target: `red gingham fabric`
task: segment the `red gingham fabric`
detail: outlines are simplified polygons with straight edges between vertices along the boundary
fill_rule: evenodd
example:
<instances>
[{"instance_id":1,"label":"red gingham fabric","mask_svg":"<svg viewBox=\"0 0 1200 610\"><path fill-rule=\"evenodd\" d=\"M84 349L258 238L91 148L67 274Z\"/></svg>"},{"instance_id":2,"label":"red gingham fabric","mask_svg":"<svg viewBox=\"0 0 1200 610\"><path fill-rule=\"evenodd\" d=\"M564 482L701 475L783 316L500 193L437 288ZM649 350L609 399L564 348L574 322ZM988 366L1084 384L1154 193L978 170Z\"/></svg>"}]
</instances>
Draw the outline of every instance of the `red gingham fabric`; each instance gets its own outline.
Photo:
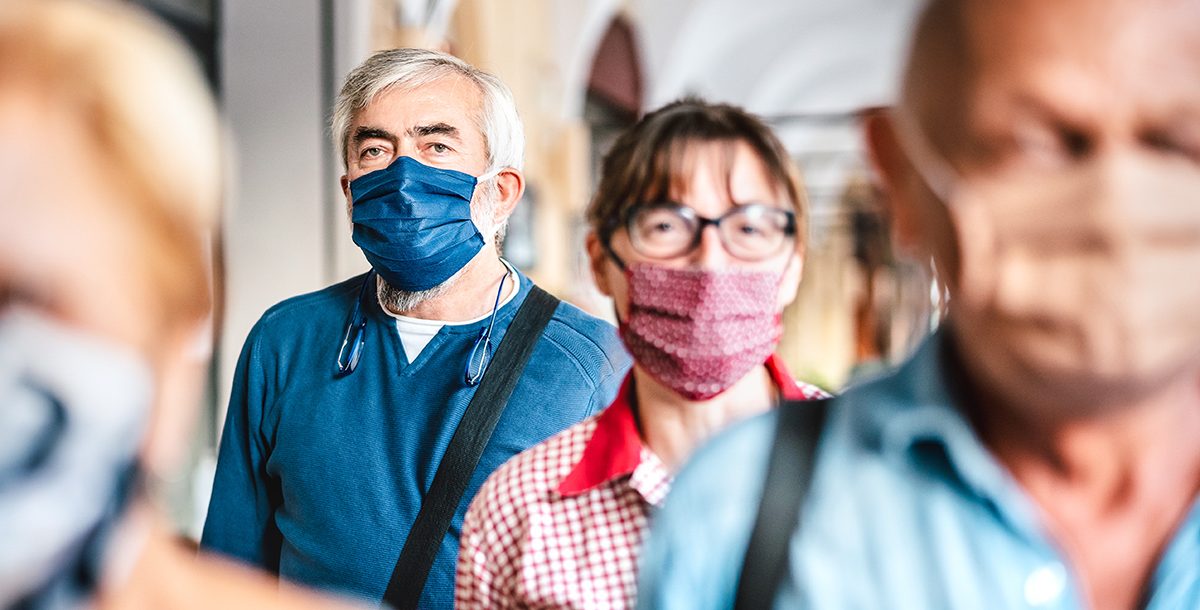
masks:
<instances>
[{"instance_id":1,"label":"red gingham fabric","mask_svg":"<svg viewBox=\"0 0 1200 610\"><path fill-rule=\"evenodd\" d=\"M618 609L634 607L637 563L651 508L660 506L668 493L672 472L642 443L628 398L632 376L626 378L616 400L604 411L517 455L492 474L471 504L464 521L456 580L456 607L462 609L491 608L529 608ZM765 364L785 399L797 400L827 397L819 388L794 381L775 355Z\"/></svg>"}]
</instances>

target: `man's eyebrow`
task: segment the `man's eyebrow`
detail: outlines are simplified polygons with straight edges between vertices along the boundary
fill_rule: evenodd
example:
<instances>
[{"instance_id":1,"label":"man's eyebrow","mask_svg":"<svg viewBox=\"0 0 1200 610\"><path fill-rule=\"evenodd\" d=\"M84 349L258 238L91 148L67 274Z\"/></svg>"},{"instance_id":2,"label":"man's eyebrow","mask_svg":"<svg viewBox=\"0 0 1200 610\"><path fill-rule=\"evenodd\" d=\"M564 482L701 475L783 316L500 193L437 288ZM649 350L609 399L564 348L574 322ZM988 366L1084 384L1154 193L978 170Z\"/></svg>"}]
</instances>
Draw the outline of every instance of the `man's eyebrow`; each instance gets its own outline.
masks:
<instances>
[{"instance_id":1,"label":"man's eyebrow","mask_svg":"<svg viewBox=\"0 0 1200 610\"><path fill-rule=\"evenodd\" d=\"M420 137L434 135L443 135L458 140L460 139L460 133L458 128L443 122L440 122L428 125L418 125L408 130L409 137Z\"/></svg>"},{"instance_id":2,"label":"man's eyebrow","mask_svg":"<svg viewBox=\"0 0 1200 610\"><path fill-rule=\"evenodd\" d=\"M377 139L386 140L394 143L399 140L395 135L381 128L359 126L353 136L353 142L357 144L369 139Z\"/></svg>"}]
</instances>

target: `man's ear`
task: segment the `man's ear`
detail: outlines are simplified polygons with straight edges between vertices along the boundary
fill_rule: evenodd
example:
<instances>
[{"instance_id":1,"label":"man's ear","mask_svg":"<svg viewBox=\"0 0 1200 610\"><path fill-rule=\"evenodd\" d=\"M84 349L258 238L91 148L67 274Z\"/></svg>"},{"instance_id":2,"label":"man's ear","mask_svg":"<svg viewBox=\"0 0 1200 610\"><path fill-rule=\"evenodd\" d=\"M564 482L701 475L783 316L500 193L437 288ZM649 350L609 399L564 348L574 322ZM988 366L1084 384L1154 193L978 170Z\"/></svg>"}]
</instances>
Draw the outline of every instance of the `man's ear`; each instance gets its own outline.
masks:
<instances>
[{"instance_id":1,"label":"man's ear","mask_svg":"<svg viewBox=\"0 0 1200 610\"><path fill-rule=\"evenodd\" d=\"M496 227L509 218L523 195L525 184L523 175L519 170L510 167L502 169L495 179L497 194L494 211L495 216L493 222Z\"/></svg>"},{"instance_id":2,"label":"man's ear","mask_svg":"<svg viewBox=\"0 0 1200 610\"><path fill-rule=\"evenodd\" d=\"M803 252L797 250L792 254L787 263L779 285L777 305L777 309L782 310L794 301L798 293L798 287L802 278L804 259Z\"/></svg>"},{"instance_id":3,"label":"man's ear","mask_svg":"<svg viewBox=\"0 0 1200 610\"><path fill-rule=\"evenodd\" d=\"M586 250L589 258L590 267L596 287L604 296L612 298L613 294L608 281L607 272L609 257L607 252L597 235L594 231L589 231L585 239Z\"/></svg>"},{"instance_id":4,"label":"man's ear","mask_svg":"<svg viewBox=\"0 0 1200 610\"><path fill-rule=\"evenodd\" d=\"M921 260L928 250L922 237L919 204L916 198L917 174L899 140L895 120L890 112L884 109L876 109L867 113L864 118L864 133L870 160L878 178L883 203L891 220L893 236L897 248Z\"/></svg>"},{"instance_id":5,"label":"man's ear","mask_svg":"<svg viewBox=\"0 0 1200 610\"><path fill-rule=\"evenodd\" d=\"M346 206L347 218L352 217L352 211L353 205L351 192L349 186L348 176L344 174L339 179L341 188L346 202Z\"/></svg>"}]
</instances>

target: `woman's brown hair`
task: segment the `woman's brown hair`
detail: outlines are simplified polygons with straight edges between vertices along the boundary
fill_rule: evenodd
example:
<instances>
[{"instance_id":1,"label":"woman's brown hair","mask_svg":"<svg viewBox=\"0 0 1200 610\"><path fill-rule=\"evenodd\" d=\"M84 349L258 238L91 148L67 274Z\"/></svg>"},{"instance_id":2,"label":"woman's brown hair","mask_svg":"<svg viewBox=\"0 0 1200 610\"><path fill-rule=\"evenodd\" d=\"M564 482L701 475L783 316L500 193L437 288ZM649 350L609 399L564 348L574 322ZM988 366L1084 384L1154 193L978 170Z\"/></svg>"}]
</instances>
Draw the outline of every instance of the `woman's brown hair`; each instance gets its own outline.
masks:
<instances>
[{"instance_id":1,"label":"woman's brown hair","mask_svg":"<svg viewBox=\"0 0 1200 610\"><path fill-rule=\"evenodd\" d=\"M762 120L736 106L709 103L697 98L687 98L666 105L648 114L620 136L604 158L599 185L587 211L587 220L602 242L606 242L620 225L629 209L640 203L667 201L673 193L681 191L691 170L687 153L695 144L710 143L729 144L725 172L731 169L733 147L740 143L749 145L774 181L777 194L791 205L796 217L797 247L802 249L806 234L807 204L798 171L781 142Z\"/></svg>"}]
</instances>

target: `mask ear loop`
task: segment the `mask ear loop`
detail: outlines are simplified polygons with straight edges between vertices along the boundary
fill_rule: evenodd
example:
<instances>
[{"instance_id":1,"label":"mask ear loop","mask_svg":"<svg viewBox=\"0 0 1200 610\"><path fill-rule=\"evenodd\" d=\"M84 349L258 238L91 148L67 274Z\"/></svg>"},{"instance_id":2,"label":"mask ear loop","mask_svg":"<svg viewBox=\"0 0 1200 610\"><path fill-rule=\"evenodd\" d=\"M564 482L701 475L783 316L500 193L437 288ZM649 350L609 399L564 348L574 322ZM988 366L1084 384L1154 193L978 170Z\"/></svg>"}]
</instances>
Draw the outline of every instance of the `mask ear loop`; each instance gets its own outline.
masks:
<instances>
[{"instance_id":1,"label":"mask ear loop","mask_svg":"<svg viewBox=\"0 0 1200 610\"><path fill-rule=\"evenodd\" d=\"M476 186L482 183L494 178L506 168L503 167L499 167L488 171L476 177Z\"/></svg>"},{"instance_id":2,"label":"mask ear loop","mask_svg":"<svg viewBox=\"0 0 1200 610\"><path fill-rule=\"evenodd\" d=\"M465 382L470 386L476 386L481 382L493 354L493 346L491 340L494 324L497 316L499 302L507 279L510 275L506 273L501 279L497 292L490 320L488 326L482 330L480 336L476 339L468 358L465 374ZM473 373L473 364L476 359L476 354L479 354L479 363L478 370Z\"/></svg>"}]
</instances>

